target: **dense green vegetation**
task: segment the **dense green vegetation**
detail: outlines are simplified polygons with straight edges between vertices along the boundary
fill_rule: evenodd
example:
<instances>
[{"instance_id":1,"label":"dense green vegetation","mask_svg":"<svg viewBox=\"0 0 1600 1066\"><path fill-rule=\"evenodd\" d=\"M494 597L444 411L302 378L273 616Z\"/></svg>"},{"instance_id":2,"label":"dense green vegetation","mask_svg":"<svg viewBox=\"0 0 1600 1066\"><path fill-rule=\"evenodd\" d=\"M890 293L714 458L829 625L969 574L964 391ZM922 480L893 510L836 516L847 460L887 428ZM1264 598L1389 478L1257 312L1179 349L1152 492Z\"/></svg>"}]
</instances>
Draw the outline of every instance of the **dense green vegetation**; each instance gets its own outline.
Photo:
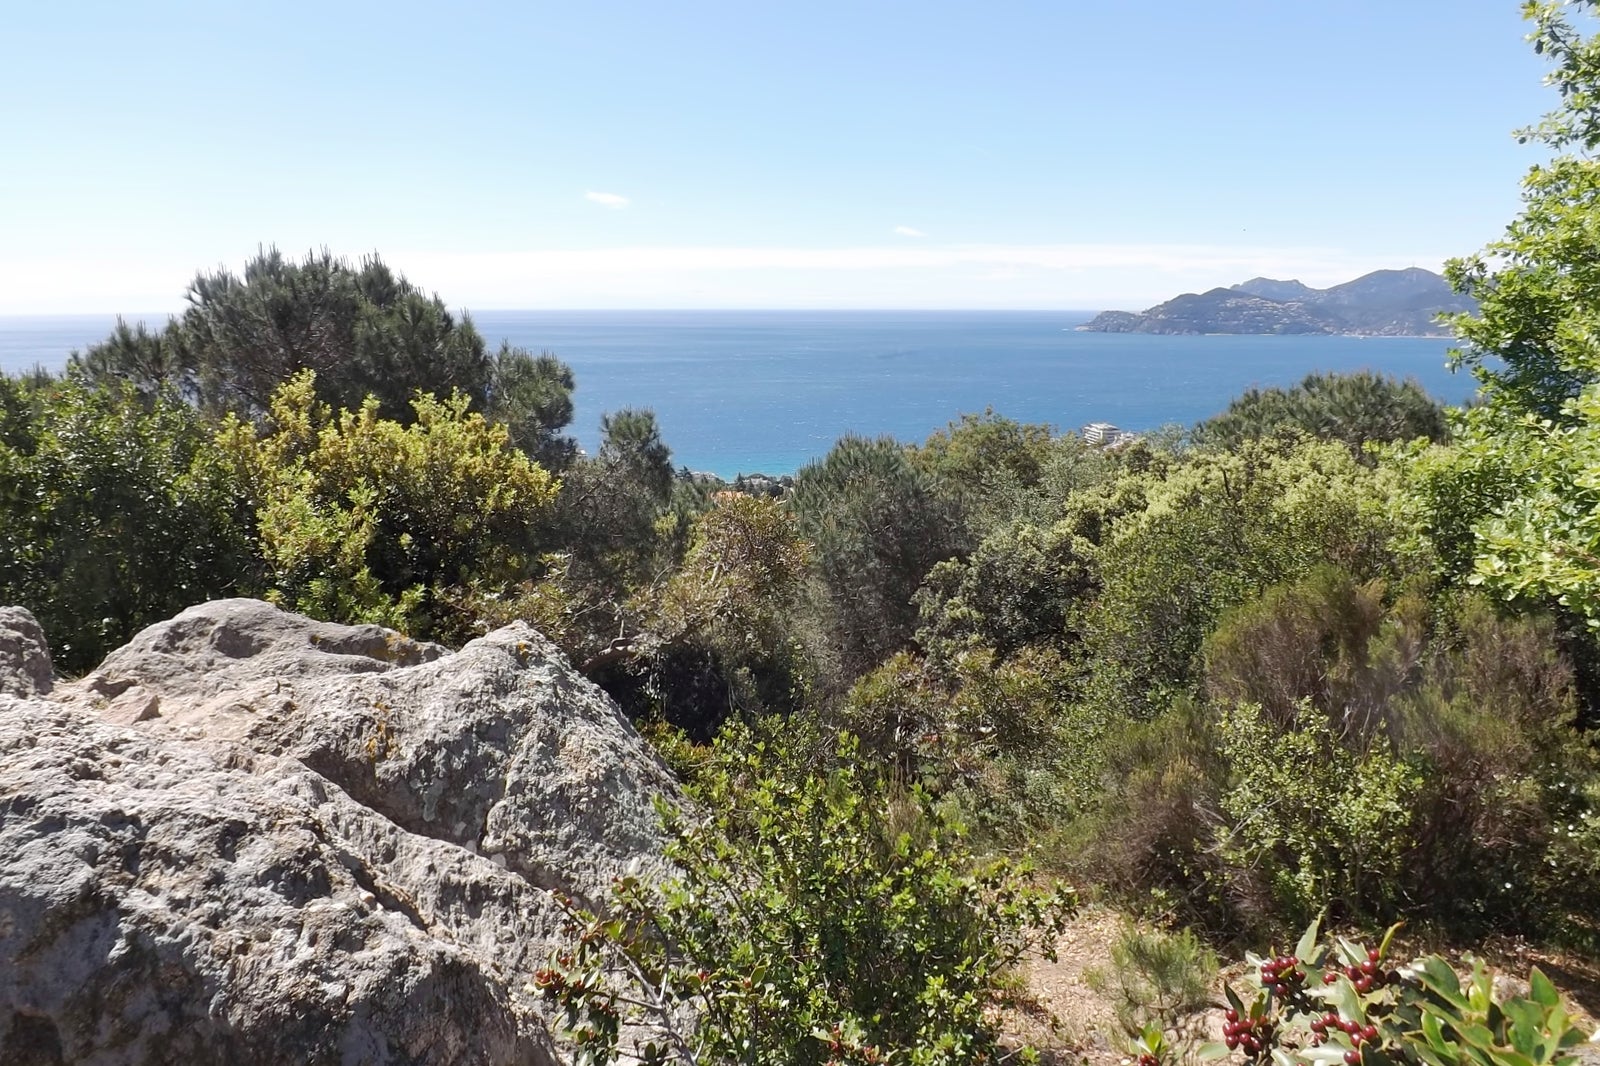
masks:
<instances>
[{"instance_id":1,"label":"dense green vegetation","mask_svg":"<svg viewBox=\"0 0 1600 1066\"><path fill-rule=\"evenodd\" d=\"M51 635L59 668L81 672L144 625L208 597L255 594L325 619L378 622L455 645L515 617L537 624L648 729L712 817L670 814L687 878L667 889L622 885L613 920L578 915L580 946L542 979L603 1056L619 1013L614 967L631 965L667 1059L689 1047L719 1062L877 1061L896 1048L911 1062L974 1062L1000 1054L992 1011L1001 969L1062 911L994 857L1024 858L1132 911L1222 940L1273 937L1318 915L1371 928L1404 918L1458 939L1504 931L1592 946L1600 905L1600 549L1600 304L1594 300L1600 189L1600 45L1539 5L1536 38L1564 92L1562 110L1529 133L1563 154L1528 175L1524 211L1502 242L1450 266L1451 279L1482 308L1453 322L1483 393L1470 410L1442 411L1414 385L1371 375L1314 375L1294 388L1250 392L1200 427L1112 449L990 412L965 417L919 444L847 437L779 492L771 481L750 492L677 471L650 411L609 413L597 455L581 456L568 436L574 377L555 357L487 346L472 326L380 263L262 253L243 273L197 277L187 312L159 333L125 328L73 359L66 375L0 379L0 601L32 608ZM676 1005L693 1002L711 1027L689 1033ZM1433 973L1416 995L1454 1004Z\"/></svg>"},{"instance_id":2,"label":"dense green vegetation","mask_svg":"<svg viewBox=\"0 0 1600 1066\"><path fill-rule=\"evenodd\" d=\"M621 1025L636 1026L649 1035L637 1037L643 1062L912 1063L939 1066L995 1061L1002 1051L994 1014L1004 973L1030 951L1051 942L1075 902L1067 891L1034 889L1005 859L978 860L953 822L919 789L900 794L887 813L875 800L885 794L884 770L844 737L818 772L794 762L804 748L747 735L719 746L694 774L694 794L710 817L702 821L667 812L674 840L668 851L684 872L664 892L630 877L617 882L609 912L600 917L568 904L575 946L536 976L536 988L566 1008L580 1047L601 1062L616 1048ZM885 833L886 812L899 832Z\"/></svg>"}]
</instances>

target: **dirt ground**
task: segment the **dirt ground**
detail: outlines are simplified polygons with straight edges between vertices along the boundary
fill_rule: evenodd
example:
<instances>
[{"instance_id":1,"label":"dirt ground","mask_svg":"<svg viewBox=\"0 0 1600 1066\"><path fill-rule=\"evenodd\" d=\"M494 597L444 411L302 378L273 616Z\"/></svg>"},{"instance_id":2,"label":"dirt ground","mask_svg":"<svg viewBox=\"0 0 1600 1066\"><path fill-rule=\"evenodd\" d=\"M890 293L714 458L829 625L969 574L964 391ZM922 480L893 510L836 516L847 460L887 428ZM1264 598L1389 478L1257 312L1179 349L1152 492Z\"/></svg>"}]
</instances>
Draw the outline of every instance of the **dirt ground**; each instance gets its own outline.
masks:
<instances>
[{"instance_id":1,"label":"dirt ground","mask_svg":"<svg viewBox=\"0 0 1600 1066\"><path fill-rule=\"evenodd\" d=\"M1074 918L1056 944L1056 962L1041 957L1028 961L1022 974L1027 989L1007 1018L1007 1031L1019 1042L1039 1048L1050 1063L1084 1062L1092 1066L1115 1066L1127 1059L1112 1003L1088 985L1086 972L1109 964L1109 948L1124 920L1109 909L1089 908Z\"/></svg>"},{"instance_id":2,"label":"dirt ground","mask_svg":"<svg viewBox=\"0 0 1600 1066\"><path fill-rule=\"evenodd\" d=\"M1018 1043L1038 1047L1046 1063L1091 1066L1132 1066L1112 1001L1092 988L1085 976L1091 969L1109 967L1110 947L1126 920L1112 910L1088 907L1069 924L1056 945L1056 962L1040 957L1027 963L1022 974L1024 985L1004 1022L1009 1036ZM1600 963L1572 956L1536 950L1525 943L1511 941L1486 944L1477 951L1497 974L1497 986L1502 995L1525 992L1528 971L1537 965L1562 992L1583 1030L1600 1035ZM1212 1038L1221 1039L1221 1007L1197 1021ZM1584 1047L1580 1060L1586 1066L1600 1066L1600 1044ZM1241 974L1242 963L1225 966L1215 993L1221 1003L1221 981ZM1460 958L1460 952L1445 951L1445 955Z\"/></svg>"}]
</instances>

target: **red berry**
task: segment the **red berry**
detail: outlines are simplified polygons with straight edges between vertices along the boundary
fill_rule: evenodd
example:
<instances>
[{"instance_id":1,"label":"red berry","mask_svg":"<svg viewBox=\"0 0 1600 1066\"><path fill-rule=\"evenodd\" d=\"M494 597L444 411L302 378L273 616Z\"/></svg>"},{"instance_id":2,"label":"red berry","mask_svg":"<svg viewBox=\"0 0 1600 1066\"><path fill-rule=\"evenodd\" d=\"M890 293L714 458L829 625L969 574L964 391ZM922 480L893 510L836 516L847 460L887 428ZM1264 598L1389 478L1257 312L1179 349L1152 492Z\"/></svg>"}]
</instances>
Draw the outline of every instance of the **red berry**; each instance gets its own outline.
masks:
<instances>
[{"instance_id":1,"label":"red berry","mask_svg":"<svg viewBox=\"0 0 1600 1066\"><path fill-rule=\"evenodd\" d=\"M1338 974L1332 971L1324 973L1323 980L1324 985L1330 985L1334 983L1338 980Z\"/></svg>"},{"instance_id":2,"label":"red berry","mask_svg":"<svg viewBox=\"0 0 1600 1066\"><path fill-rule=\"evenodd\" d=\"M1362 1028L1361 1034L1364 1040L1369 1041L1376 1040L1378 1033L1378 1028L1374 1025L1369 1024Z\"/></svg>"},{"instance_id":3,"label":"red berry","mask_svg":"<svg viewBox=\"0 0 1600 1066\"><path fill-rule=\"evenodd\" d=\"M1372 989L1373 983L1372 978L1363 976L1355 982L1355 986L1358 993L1365 994L1369 993Z\"/></svg>"},{"instance_id":4,"label":"red berry","mask_svg":"<svg viewBox=\"0 0 1600 1066\"><path fill-rule=\"evenodd\" d=\"M1376 964L1382 957L1380 951L1376 949L1371 949L1368 953L1368 960Z\"/></svg>"},{"instance_id":5,"label":"red berry","mask_svg":"<svg viewBox=\"0 0 1600 1066\"><path fill-rule=\"evenodd\" d=\"M1347 1066L1358 1066L1361 1060L1361 1056L1359 1051L1353 1049L1344 1053L1344 1060Z\"/></svg>"}]
</instances>

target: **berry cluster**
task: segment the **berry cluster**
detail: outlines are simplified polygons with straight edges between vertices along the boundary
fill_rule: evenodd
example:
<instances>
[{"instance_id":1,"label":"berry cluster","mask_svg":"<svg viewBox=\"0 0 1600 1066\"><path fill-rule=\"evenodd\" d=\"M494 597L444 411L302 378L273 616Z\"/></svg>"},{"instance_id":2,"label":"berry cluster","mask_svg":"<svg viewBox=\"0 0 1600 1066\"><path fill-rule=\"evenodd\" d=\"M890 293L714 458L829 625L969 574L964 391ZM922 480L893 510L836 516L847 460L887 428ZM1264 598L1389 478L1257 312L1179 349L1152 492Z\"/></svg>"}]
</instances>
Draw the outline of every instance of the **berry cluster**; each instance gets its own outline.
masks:
<instances>
[{"instance_id":1,"label":"berry cluster","mask_svg":"<svg viewBox=\"0 0 1600 1066\"><path fill-rule=\"evenodd\" d=\"M1293 1009L1301 1011L1311 1010L1312 1004L1306 993L1307 974L1296 957L1291 954L1268 959L1262 963L1260 969L1260 979L1263 987Z\"/></svg>"},{"instance_id":2,"label":"berry cluster","mask_svg":"<svg viewBox=\"0 0 1600 1066\"><path fill-rule=\"evenodd\" d=\"M1353 983L1357 992L1364 995L1397 981L1400 977L1396 971L1384 971L1380 965L1382 956L1378 950L1373 949L1368 952L1367 960L1357 965L1347 966L1342 969L1330 969L1324 976L1324 984L1332 984L1337 980L1341 973Z\"/></svg>"},{"instance_id":3,"label":"berry cluster","mask_svg":"<svg viewBox=\"0 0 1600 1066\"><path fill-rule=\"evenodd\" d=\"M1258 1055L1273 1046L1274 1024L1269 1017L1241 1017L1237 1010L1230 1009L1225 1012L1224 1038L1227 1049L1232 1050L1241 1048L1251 1055Z\"/></svg>"},{"instance_id":4,"label":"berry cluster","mask_svg":"<svg viewBox=\"0 0 1600 1066\"><path fill-rule=\"evenodd\" d=\"M1153 1054L1145 1053L1138 1056L1136 1062L1136 1066L1160 1066L1160 1060Z\"/></svg>"},{"instance_id":5,"label":"berry cluster","mask_svg":"<svg viewBox=\"0 0 1600 1066\"><path fill-rule=\"evenodd\" d=\"M1306 980L1306 974L1299 966L1299 960L1293 956L1280 956L1263 962L1260 969L1262 986L1281 995L1286 995L1304 987Z\"/></svg>"},{"instance_id":6,"label":"berry cluster","mask_svg":"<svg viewBox=\"0 0 1600 1066\"><path fill-rule=\"evenodd\" d=\"M1336 1029L1345 1033L1353 1046L1343 1057L1348 1066L1355 1066L1361 1059L1360 1049L1365 1045L1376 1043L1380 1033L1374 1024L1344 1019L1337 1013L1330 1012L1322 1017L1311 1021L1310 1026L1313 1033L1313 1045L1318 1046L1325 1042L1330 1030Z\"/></svg>"},{"instance_id":7,"label":"berry cluster","mask_svg":"<svg viewBox=\"0 0 1600 1066\"><path fill-rule=\"evenodd\" d=\"M554 968L547 967L536 970L533 976L533 987L542 994L553 995L565 990L568 984L566 976L563 972Z\"/></svg>"}]
</instances>

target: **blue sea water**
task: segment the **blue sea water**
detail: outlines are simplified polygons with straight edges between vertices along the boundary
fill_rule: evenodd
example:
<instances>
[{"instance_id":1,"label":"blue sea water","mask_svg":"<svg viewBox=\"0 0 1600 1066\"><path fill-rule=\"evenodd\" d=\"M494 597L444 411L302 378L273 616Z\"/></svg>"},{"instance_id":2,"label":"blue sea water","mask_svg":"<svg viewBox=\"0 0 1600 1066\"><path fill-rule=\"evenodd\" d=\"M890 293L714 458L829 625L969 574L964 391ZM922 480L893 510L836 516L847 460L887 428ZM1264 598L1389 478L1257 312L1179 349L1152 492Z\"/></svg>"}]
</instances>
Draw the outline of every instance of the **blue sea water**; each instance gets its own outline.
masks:
<instances>
[{"instance_id":1,"label":"blue sea water","mask_svg":"<svg viewBox=\"0 0 1600 1066\"><path fill-rule=\"evenodd\" d=\"M493 311L474 313L475 324L494 346L503 339L535 351L550 350L572 366L577 380L575 432L586 450L597 447L600 413L628 407L652 408L677 464L730 477L739 472L791 472L824 453L839 436L848 432L920 440L965 412L995 411L1016 419L1068 428L1103 420L1134 431L1203 420L1249 386L1291 385L1310 372L1367 369L1415 379L1440 400L1457 404L1473 394L1475 382L1445 369L1448 340L1411 338L1172 336L1075 332L1094 312ZM113 316L0 318L0 370L64 366L68 352L106 336ZM166 316L144 316L155 327Z\"/></svg>"}]
</instances>

